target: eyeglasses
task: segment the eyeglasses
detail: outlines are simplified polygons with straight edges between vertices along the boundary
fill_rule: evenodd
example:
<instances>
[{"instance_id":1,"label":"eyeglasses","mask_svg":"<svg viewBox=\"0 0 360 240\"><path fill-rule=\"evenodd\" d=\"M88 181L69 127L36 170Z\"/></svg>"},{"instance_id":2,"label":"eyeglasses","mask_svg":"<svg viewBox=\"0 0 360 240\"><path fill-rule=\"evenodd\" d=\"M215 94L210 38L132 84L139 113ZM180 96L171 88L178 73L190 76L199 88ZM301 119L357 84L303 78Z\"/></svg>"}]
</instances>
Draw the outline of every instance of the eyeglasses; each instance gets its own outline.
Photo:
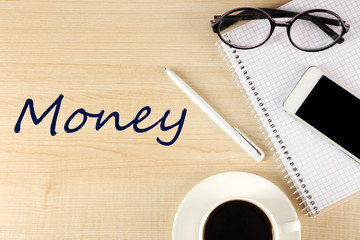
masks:
<instances>
[{"instance_id":1,"label":"eyeglasses","mask_svg":"<svg viewBox=\"0 0 360 240\"><path fill-rule=\"evenodd\" d=\"M345 23L340 16L330 10L320 9L313 9L299 13L275 9L261 8L255 8L245 7L231 10L220 16L214 16L214 20L211 20L211 25L215 34L216 32L222 41L231 47L238 49L252 49L260 46L266 42L271 36L277 26L282 27L286 27L289 40L295 47L301 50L311 52L321 51L329 48L337 43L340 44L344 42L343 35L349 31L350 25ZM276 18L292 18L287 21L278 21L273 19Z\"/></svg>"}]
</instances>

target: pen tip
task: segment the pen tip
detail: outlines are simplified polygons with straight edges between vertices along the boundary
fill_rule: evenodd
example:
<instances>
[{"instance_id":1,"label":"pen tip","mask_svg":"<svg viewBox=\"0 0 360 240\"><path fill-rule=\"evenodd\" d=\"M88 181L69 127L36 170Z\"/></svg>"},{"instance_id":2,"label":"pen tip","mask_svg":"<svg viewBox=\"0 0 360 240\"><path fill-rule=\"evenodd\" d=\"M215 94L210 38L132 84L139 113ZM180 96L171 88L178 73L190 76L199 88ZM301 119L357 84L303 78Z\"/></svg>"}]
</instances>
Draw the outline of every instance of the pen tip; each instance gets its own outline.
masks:
<instances>
[{"instance_id":1,"label":"pen tip","mask_svg":"<svg viewBox=\"0 0 360 240\"><path fill-rule=\"evenodd\" d=\"M164 67L163 66L164 70L168 70L166 69L168 68Z\"/></svg>"}]
</instances>

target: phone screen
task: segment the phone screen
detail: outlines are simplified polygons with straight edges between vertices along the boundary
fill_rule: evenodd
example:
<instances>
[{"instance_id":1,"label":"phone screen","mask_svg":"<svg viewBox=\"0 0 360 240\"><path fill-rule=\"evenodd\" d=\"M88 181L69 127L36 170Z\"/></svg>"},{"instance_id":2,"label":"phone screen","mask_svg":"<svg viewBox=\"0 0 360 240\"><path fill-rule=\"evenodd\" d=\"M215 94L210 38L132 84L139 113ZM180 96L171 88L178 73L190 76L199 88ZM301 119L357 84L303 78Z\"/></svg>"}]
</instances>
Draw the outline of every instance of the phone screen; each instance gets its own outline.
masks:
<instances>
[{"instance_id":1,"label":"phone screen","mask_svg":"<svg viewBox=\"0 0 360 240\"><path fill-rule=\"evenodd\" d=\"M355 96L325 76L323 75L302 104L295 114L302 119L352 154L360 159L360 100Z\"/></svg>"}]
</instances>

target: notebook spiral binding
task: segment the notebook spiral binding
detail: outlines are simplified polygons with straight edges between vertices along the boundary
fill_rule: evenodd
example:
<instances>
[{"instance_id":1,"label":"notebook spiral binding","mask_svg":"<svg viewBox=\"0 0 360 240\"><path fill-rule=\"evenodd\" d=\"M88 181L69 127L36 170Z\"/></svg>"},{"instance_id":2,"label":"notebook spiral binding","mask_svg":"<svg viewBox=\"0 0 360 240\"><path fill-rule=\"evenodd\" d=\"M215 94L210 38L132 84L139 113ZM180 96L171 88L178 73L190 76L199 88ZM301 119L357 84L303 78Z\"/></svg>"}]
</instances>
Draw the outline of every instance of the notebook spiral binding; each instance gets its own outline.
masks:
<instances>
[{"instance_id":1,"label":"notebook spiral binding","mask_svg":"<svg viewBox=\"0 0 360 240\"><path fill-rule=\"evenodd\" d=\"M215 44L218 46L218 50L221 51L221 55L225 55L224 60L235 78L234 79L238 87L241 87L240 91L243 93L243 97L246 97L246 102L250 102L248 107L253 109L250 112L254 114L254 118L258 118L257 124L260 124L260 129L264 129L262 134L266 135L265 139L268 140L268 144L273 146L269 149L274 152L272 156L279 156L275 161L277 162L281 161L281 157L287 161L285 163L281 162L277 167L282 168L281 172L283 173L288 172L283 178L288 179L287 184L293 183L292 184L289 189L296 189L293 193L299 196L295 199L302 201L298 204L303 206L302 210L308 212L304 215L314 216L318 215L320 212L318 207L301 175L287 148L280 136L272 119L256 89L244 65L242 60L238 54L236 49L228 47L224 48L223 44L221 44L221 39ZM280 153L276 150L274 143L270 139L270 134L275 137L272 139L277 139L278 149L282 149ZM262 113L263 119L257 114L256 109L253 103L257 104ZM253 95L249 97L245 89L245 84L249 85L249 89ZM242 72L243 77L239 76L233 66L238 66L238 71ZM263 122L269 125L271 132L265 129Z\"/></svg>"}]
</instances>

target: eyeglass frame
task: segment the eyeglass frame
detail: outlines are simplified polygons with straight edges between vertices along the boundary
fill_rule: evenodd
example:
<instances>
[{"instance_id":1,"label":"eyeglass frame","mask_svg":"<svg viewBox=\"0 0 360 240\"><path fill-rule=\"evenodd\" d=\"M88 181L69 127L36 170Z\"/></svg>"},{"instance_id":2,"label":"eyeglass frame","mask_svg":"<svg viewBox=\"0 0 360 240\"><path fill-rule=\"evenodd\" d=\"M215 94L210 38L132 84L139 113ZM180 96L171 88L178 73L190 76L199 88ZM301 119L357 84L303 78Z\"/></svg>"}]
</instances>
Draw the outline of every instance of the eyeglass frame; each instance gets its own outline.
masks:
<instances>
[{"instance_id":1,"label":"eyeglass frame","mask_svg":"<svg viewBox=\"0 0 360 240\"><path fill-rule=\"evenodd\" d=\"M344 41L343 36L350 30L350 25L345 22L339 15L332 11L325 9L312 9L298 13L294 12L276 9L262 8L245 7L241 7L226 11L223 15L219 16L214 16L214 20L209 21L213 30L219 37L224 43L233 48L245 50L257 48L267 42L270 38L274 31L275 27L287 27L287 35L292 45L296 47L297 49L308 52L316 52L325 50L333 46L337 43L340 44ZM308 49L300 47L295 44L291 38L290 29L294 22L300 17L305 14L311 13L313 12L322 12L330 14L335 16L339 21L340 24L338 25L342 27L342 32L333 42L328 45L321 48ZM267 36L264 41L254 46L248 47L242 47L230 44L223 38L220 32L220 24L223 19L232 13L241 10L252 10L260 12L269 20L270 24L270 30ZM276 16L279 17L291 17L291 15L295 15L290 20L286 21L275 21L267 11L271 11L273 12L283 16ZM324 26L328 27L324 23ZM333 19L327 19L330 20L335 20ZM322 30L326 32L323 28Z\"/></svg>"}]
</instances>

